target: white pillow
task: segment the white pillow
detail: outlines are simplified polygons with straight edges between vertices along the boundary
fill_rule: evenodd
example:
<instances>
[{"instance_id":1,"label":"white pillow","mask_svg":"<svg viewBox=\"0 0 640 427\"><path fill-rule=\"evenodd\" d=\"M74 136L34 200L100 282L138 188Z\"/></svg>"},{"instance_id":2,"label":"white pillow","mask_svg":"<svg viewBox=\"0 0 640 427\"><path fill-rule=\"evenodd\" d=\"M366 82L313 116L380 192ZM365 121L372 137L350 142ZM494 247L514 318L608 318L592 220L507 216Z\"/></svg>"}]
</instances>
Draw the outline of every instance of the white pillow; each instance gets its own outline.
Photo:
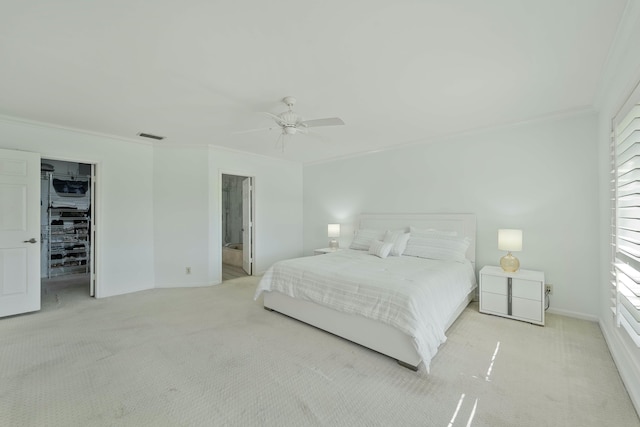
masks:
<instances>
[{"instance_id":1,"label":"white pillow","mask_svg":"<svg viewBox=\"0 0 640 427\"><path fill-rule=\"evenodd\" d=\"M462 237L433 234L429 235L415 235L412 232L403 255L440 260L447 260L461 262L466 261L466 252L470 244L470 239L466 237Z\"/></svg>"},{"instance_id":2,"label":"white pillow","mask_svg":"<svg viewBox=\"0 0 640 427\"><path fill-rule=\"evenodd\" d=\"M392 243L386 243L382 241L378 240L374 240L371 244L369 249L369 253L377 256L381 258L386 258L389 254L393 245Z\"/></svg>"},{"instance_id":3,"label":"white pillow","mask_svg":"<svg viewBox=\"0 0 640 427\"><path fill-rule=\"evenodd\" d=\"M417 236L422 235L428 235L425 237L429 237L434 235L453 236L457 236L457 232L455 231L446 231L434 229L421 229L411 226L410 227L410 233Z\"/></svg>"},{"instance_id":4,"label":"white pillow","mask_svg":"<svg viewBox=\"0 0 640 427\"><path fill-rule=\"evenodd\" d=\"M399 231L387 231L385 235L384 242L387 243L392 243L392 247L389 255L394 256L401 256L405 250L410 236L410 234L401 230Z\"/></svg>"},{"instance_id":5,"label":"white pillow","mask_svg":"<svg viewBox=\"0 0 640 427\"><path fill-rule=\"evenodd\" d=\"M371 243L375 240L382 240L384 235L384 231L377 230L371 229L358 229L349 248L359 250L369 250Z\"/></svg>"}]
</instances>

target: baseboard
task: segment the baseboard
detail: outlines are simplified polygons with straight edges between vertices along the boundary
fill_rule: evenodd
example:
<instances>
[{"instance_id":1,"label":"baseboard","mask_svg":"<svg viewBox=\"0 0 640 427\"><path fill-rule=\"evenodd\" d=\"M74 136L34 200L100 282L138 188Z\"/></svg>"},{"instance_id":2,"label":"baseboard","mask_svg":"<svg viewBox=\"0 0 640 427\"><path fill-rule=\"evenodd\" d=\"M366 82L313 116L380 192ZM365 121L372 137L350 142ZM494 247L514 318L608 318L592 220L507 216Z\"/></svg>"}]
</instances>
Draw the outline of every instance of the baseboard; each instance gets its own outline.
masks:
<instances>
[{"instance_id":1,"label":"baseboard","mask_svg":"<svg viewBox=\"0 0 640 427\"><path fill-rule=\"evenodd\" d=\"M178 284L174 283L170 284L156 284L155 287L157 289L180 288L184 288L203 287L211 286L213 284L210 282L194 282L190 283L184 283Z\"/></svg>"},{"instance_id":2,"label":"baseboard","mask_svg":"<svg viewBox=\"0 0 640 427\"><path fill-rule=\"evenodd\" d=\"M99 290L100 286L96 288L96 292L95 299L107 298L117 296L130 294L138 292L147 291L155 288L154 286L132 289L128 289L121 292L110 292L104 293L106 292Z\"/></svg>"},{"instance_id":3,"label":"baseboard","mask_svg":"<svg viewBox=\"0 0 640 427\"><path fill-rule=\"evenodd\" d=\"M599 317L583 313L566 310L552 308L548 308L547 313L548 313L570 317L579 319L586 320L598 323L599 321Z\"/></svg>"},{"instance_id":4,"label":"baseboard","mask_svg":"<svg viewBox=\"0 0 640 427\"><path fill-rule=\"evenodd\" d=\"M599 325L618 371L637 413L640 415L640 368L639 361L630 353L628 348L623 343L616 330L612 331L606 328L600 320Z\"/></svg>"}]
</instances>

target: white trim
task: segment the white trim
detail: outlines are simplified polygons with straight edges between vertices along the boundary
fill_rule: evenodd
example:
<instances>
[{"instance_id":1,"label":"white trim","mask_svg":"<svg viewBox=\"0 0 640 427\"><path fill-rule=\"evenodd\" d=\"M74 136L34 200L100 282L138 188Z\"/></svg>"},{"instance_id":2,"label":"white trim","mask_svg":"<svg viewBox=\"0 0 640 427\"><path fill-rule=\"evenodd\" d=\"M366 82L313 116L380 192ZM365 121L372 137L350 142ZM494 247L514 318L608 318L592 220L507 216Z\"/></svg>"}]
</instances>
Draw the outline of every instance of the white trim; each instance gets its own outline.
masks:
<instances>
[{"instance_id":1,"label":"white trim","mask_svg":"<svg viewBox=\"0 0 640 427\"><path fill-rule=\"evenodd\" d=\"M253 174L219 168L218 171L217 199L218 207L217 211L219 222L218 224L217 239L214 238L213 241L217 248L217 252L218 256L216 256L215 265L219 274L216 283L222 283L222 243L223 239L222 232L222 217L223 213L222 194L222 176L225 175L239 176L251 179L251 192L252 224L251 237L252 241L251 250L252 275L256 275L257 256L256 251L256 190L256 176Z\"/></svg>"},{"instance_id":2,"label":"white trim","mask_svg":"<svg viewBox=\"0 0 640 427\"><path fill-rule=\"evenodd\" d=\"M308 162L303 162L304 166L316 165L341 160L362 157L372 154L391 151L410 147L443 142L452 139L477 135L498 130L504 130L526 125L555 121L568 118L591 114L595 114L598 112L591 106L579 107L581 108L572 109L540 116L524 120L507 123L491 125L458 132L446 133L435 136L396 144L392 146L388 146L380 147L370 150L361 151Z\"/></svg>"},{"instance_id":3,"label":"white trim","mask_svg":"<svg viewBox=\"0 0 640 427\"><path fill-rule=\"evenodd\" d=\"M640 416L640 365L638 360L631 354L627 345L622 341L624 337L620 336L618 327L613 327L613 332L612 334L601 318L599 325L618 371L633 405L636 411Z\"/></svg>"},{"instance_id":4,"label":"white trim","mask_svg":"<svg viewBox=\"0 0 640 427\"><path fill-rule=\"evenodd\" d=\"M636 40L630 40L631 35L640 18L640 2L634 1L628 1L622 14L605 60L601 69L599 82L595 92L594 101L594 106L601 107L610 89L606 84L612 80L612 75L618 72L618 67L621 61L621 55L625 55L619 49L615 49L616 46L628 46ZM633 88L629 87L621 93L629 94Z\"/></svg>"},{"instance_id":5,"label":"white trim","mask_svg":"<svg viewBox=\"0 0 640 427\"><path fill-rule=\"evenodd\" d=\"M567 310L552 308L550 307L547 311L547 313L558 315L565 316L578 319L585 320L597 323L600 321L599 317L594 315L578 312Z\"/></svg>"},{"instance_id":6,"label":"white trim","mask_svg":"<svg viewBox=\"0 0 640 427\"><path fill-rule=\"evenodd\" d=\"M46 122L41 122L12 116L0 115L0 121L11 123L17 123L34 127L43 127L51 129L67 131L77 133L86 134L103 138L111 139L134 143L149 146L154 146L155 144L149 141L143 141L132 138L125 137L77 128L64 126Z\"/></svg>"},{"instance_id":7,"label":"white trim","mask_svg":"<svg viewBox=\"0 0 640 427\"><path fill-rule=\"evenodd\" d=\"M91 221L94 226L91 235L91 263L95 266L95 270L90 273L90 281L95 276L94 298L98 299L105 296L101 288L100 283L102 275L102 267L103 263L101 257L103 253L101 232L102 228L103 209L101 184L102 180L102 162L97 160L91 160L75 158L66 156L52 155L40 153L41 162L44 160L52 160L87 164L91 165L95 176L92 176L92 183L94 190L91 195L91 208L92 216Z\"/></svg>"}]
</instances>

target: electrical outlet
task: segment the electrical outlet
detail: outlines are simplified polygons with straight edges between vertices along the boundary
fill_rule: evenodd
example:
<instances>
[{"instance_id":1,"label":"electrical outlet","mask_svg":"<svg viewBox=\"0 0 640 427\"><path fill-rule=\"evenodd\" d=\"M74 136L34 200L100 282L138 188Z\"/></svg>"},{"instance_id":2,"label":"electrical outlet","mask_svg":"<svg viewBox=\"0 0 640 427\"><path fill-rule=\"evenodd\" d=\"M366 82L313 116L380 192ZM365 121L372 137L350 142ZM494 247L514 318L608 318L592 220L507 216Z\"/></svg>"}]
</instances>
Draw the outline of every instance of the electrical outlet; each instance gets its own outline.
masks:
<instances>
[{"instance_id":1,"label":"electrical outlet","mask_svg":"<svg viewBox=\"0 0 640 427\"><path fill-rule=\"evenodd\" d=\"M185 272L187 275L191 274L191 267L186 267Z\"/></svg>"},{"instance_id":2,"label":"electrical outlet","mask_svg":"<svg viewBox=\"0 0 640 427\"><path fill-rule=\"evenodd\" d=\"M545 287L545 294L553 294L553 286L550 284L546 284Z\"/></svg>"}]
</instances>

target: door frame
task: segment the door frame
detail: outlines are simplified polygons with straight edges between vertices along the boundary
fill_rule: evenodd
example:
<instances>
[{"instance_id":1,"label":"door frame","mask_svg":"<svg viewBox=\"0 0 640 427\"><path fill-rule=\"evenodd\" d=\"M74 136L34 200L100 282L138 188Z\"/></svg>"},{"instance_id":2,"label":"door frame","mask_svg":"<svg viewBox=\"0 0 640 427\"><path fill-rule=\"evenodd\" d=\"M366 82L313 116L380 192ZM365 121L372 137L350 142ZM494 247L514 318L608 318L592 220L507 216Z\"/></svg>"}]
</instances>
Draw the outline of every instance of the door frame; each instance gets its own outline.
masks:
<instances>
[{"instance_id":1,"label":"door frame","mask_svg":"<svg viewBox=\"0 0 640 427\"><path fill-rule=\"evenodd\" d=\"M41 163L47 159L52 160L76 163L82 163L91 165L92 174L91 181L91 242L90 247L91 249L90 278L93 282L94 299L100 298L104 296L101 290L100 284L101 270L101 263L98 255L102 254L101 245L102 213L102 203L101 178L102 166L100 161L96 160L91 160L56 155L49 155L45 153L40 153Z\"/></svg>"},{"instance_id":2,"label":"door frame","mask_svg":"<svg viewBox=\"0 0 640 427\"><path fill-rule=\"evenodd\" d=\"M217 254L216 259L216 267L218 271L218 283L222 283L222 248L223 244L222 227L223 205L222 175L230 175L243 177L251 179L251 184L252 188L251 195L251 215L252 219L251 240L252 238L251 253L252 273L256 271L256 219L256 176L253 174L236 170L219 169L218 174L217 197L218 201L217 218L217 231L214 235L218 237L214 240L215 248L213 253Z\"/></svg>"}]
</instances>

